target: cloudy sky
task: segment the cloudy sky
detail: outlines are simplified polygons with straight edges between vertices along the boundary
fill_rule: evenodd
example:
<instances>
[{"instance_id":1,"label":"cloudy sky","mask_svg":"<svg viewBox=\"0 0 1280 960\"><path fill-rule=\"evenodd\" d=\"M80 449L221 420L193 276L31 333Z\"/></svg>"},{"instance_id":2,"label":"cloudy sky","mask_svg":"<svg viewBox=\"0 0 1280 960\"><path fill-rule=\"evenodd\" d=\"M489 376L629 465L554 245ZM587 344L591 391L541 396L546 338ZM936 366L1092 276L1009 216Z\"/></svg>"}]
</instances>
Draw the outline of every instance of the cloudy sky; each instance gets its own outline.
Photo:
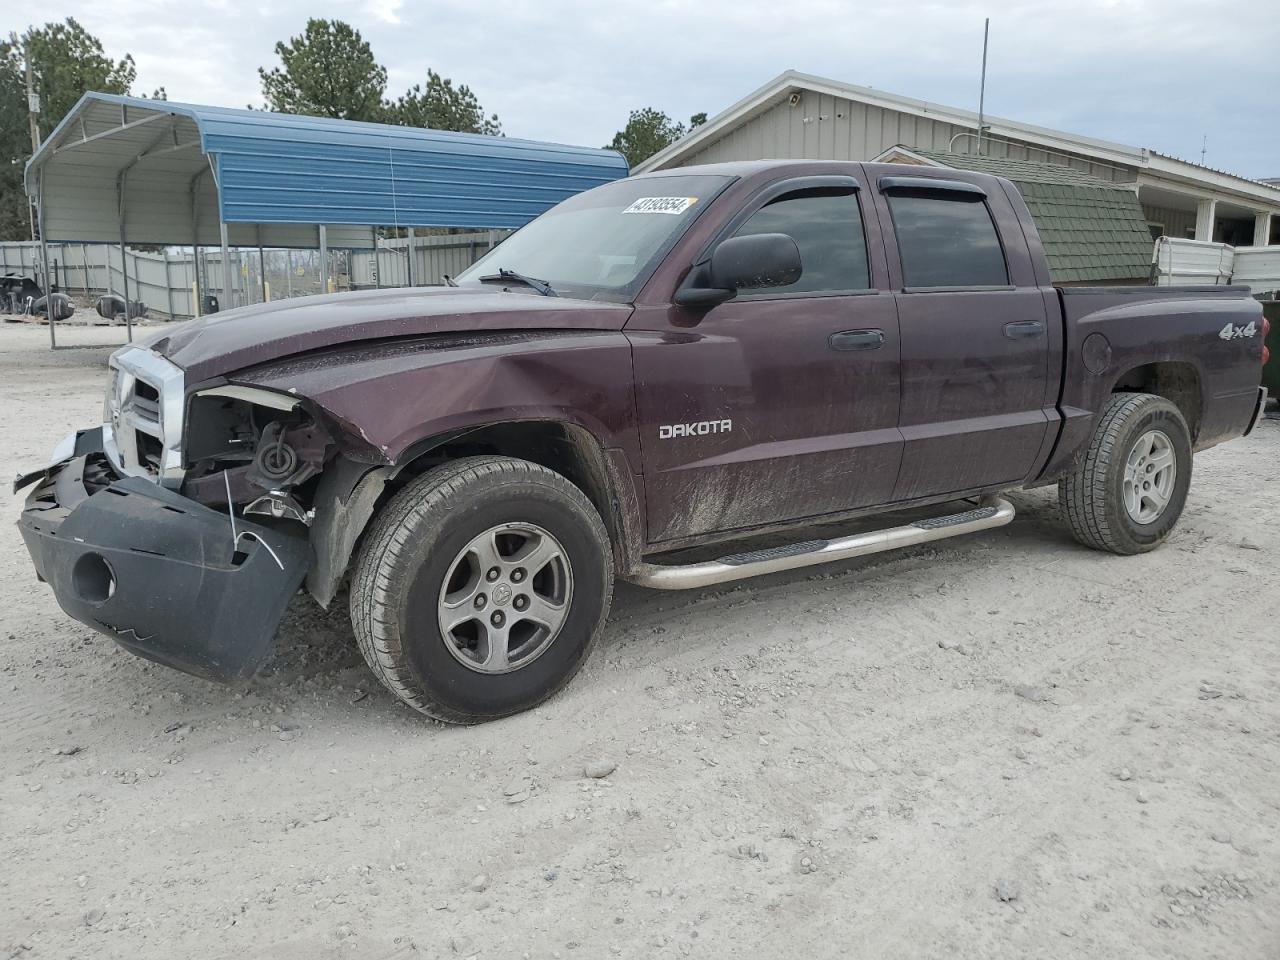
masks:
<instances>
[{"instance_id":1,"label":"cloudy sky","mask_svg":"<svg viewBox=\"0 0 1280 960\"><path fill-rule=\"evenodd\" d=\"M424 78L428 66L472 87L487 110L498 113L508 135L591 145L607 143L633 107L655 106L682 120L701 110L713 115L788 68L976 110L983 16L993 17L986 103L990 114L1158 150L1198 162L1207 135L1206 163L1244 176L1280 176L1280 15L1276 0L1238 0L1230 5L1194 0L1011 0L1002 3L794 0L356 0L344 4L294 0L98 0L36 4L42 20L76 16L115 55L132 52L138 67L137 93L163 85L173 100L234 106L261 105L257 67L275 65L274 42L300 33L308 16L344 19L358 27L389 71L392 96Z\"/></svg>"}]
</instances>

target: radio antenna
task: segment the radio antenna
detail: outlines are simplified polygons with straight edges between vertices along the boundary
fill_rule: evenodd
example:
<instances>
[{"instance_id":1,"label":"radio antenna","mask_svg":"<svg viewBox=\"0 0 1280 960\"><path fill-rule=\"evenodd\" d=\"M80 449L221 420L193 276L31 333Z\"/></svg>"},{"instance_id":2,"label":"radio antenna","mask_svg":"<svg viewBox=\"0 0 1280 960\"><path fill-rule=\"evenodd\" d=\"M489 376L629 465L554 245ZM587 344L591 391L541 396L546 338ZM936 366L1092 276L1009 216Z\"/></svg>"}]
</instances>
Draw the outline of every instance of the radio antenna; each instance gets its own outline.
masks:
<instances>
[{"instance_id":1,"label":"radio antenna","mask_svg":"<svg viewBox=\"0 0 1280 960\"><path fill-rule=\"evenodd\" d=\"M980 93L978 119L977 144L977 155L982 156L985 110L985 82L987 67L988 41L990 17L984 19L984 31L982 61L980 84Z\"/></svg>"}]
</instances>

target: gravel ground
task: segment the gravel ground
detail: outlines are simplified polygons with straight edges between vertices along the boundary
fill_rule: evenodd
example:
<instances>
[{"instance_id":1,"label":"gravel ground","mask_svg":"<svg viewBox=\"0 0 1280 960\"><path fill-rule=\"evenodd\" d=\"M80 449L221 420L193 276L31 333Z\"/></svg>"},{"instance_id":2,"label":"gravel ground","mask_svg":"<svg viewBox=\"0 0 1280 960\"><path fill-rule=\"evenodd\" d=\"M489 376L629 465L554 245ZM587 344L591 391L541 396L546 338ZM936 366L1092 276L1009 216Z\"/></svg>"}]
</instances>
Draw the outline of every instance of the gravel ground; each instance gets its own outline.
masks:
<instances>
[{"instance_id":1,"label":"gravel ground","mask_svg":"<svg viewBox=\"0 0 1280 960\"><path fill-rule=\"evenodd\" d=\"M1254 435L1200 455L1187 511L1172 541L1151 555L1119 559L1078 548L1064 531L1051 489L1014 496L1020 516L1008 527L919 549L682 595L620 587L602 644L566 693L534 712L478 728L442 728L410 712L381 690L358 658L341 606L327 616L301 598L285 618L277 657L263 677L224 689L138 660L64 616L34 577L14 526L0 532L0 958L282 958L535 957L1051 957L1274 958L1280 955L1280 656L1275 605L1280 599L1280 422L1264 421ZM105 348L48 351L45 329L0 326L3 439L11 471L40 464L55 440L100 418ZM121 340L118 329L65 329L63 343ZM10 521L20 506L6 486L0 504ZM598 761L615 768L599 780L583 776Z\"/></svg>"}]
</instances>

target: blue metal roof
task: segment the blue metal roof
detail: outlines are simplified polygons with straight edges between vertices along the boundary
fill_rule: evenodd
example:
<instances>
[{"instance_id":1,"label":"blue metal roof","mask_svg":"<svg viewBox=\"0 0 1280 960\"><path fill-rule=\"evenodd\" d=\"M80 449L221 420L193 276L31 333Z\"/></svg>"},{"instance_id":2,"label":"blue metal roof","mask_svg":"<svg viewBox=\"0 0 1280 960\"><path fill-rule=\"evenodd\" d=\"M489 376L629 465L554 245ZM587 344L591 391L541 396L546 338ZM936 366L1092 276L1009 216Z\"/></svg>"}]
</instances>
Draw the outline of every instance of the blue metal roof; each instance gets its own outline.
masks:
<instances>
[{"instance_id":1,"label":"blue metal roof","mask_svg":"<svg viewBox=\"0 0 1280 960\"><path fill-rule=\"evenodd\" d=\"M53 145L68 142L63 129L102 104L120 108L122 131L130 118L161 114L190 118L198 129L201 151L211 162L216 180L220 216L224 223L275 224L339 224L431 227L518 228L568 196L628 175L627 161L615 151L444 131L86 93L29 163L29 172L56 152Z\"/></svg>"}]
</instances>

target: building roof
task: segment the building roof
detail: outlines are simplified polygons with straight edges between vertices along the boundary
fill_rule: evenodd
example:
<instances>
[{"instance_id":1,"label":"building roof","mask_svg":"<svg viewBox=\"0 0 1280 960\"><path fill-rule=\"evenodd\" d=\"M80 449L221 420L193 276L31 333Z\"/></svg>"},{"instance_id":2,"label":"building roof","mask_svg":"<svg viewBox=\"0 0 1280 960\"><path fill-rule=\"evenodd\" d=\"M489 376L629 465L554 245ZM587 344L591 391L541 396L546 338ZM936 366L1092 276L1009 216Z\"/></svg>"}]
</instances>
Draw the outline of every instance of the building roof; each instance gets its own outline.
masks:
<instances>
[{"instance_id":1,"label":"building roof","mask_svg":"<svg viewBox=\"0 0 1280 960\"><path fill-rule=\"evenodd\" d=\"M1124 188L1125 192L1133 194L1132 184L1118 184L1066 165L1008 158L981 156L961 152L957 153L912 148L900 145L890 149L895 152L921 157L935 164L956 168L988 173L1008 179L1016 183L1037 183L1111 189Z\"/></svg>"},{"instance_id":2,"label":"building roof","mask_svg":"<svg viewBox=\"0 0 1280 960\"><path fill-rule=\"evenodd\" d=\"M989 173L1010 180L1018 187L1037 226L1053 282L1061 283L1148 279L1151 269L1152 241L1141 204L1130 185L1118 185L1064 165L894 147L882 155L953 168Z\"/></svg>"},{"instance_id":3,"label":"building roof","mask_svg":"<svg viewBox=\"0 0 1280 960\"><path fill-rule=\"evenodd\" d=\"M731 129L764 112L799 91L808 90L977 131L978 113L791 70L787 70L661 151L636 166L636 173L681 163L697 151L721 138ZM1152 150L1056 130L984 114L983 126L989 136L1030 144L1052 154L1084 156L1106 164L1119 165L1151 173L1227 197L1257 201L1280 207L1280 187L1173 158Z\"/></svg>"},{"instance_id":4,"label":"building roof","mask_svg":"<svg viewBox=\"0 0 1280 960\"><path fill-rule=\"evenodd\" d=\"M26 190L35 197L43 178L49 240L118 240L117 182L125 177L125 225L130 242L191 243L193 227L201 228L206 244L219 224L517 228L574 193L628 175L626 160L615 151L498 137L86 93L26 165ZM212 204L192 225L192 189L207 191Z\"/></svg>"}]
</instances>

